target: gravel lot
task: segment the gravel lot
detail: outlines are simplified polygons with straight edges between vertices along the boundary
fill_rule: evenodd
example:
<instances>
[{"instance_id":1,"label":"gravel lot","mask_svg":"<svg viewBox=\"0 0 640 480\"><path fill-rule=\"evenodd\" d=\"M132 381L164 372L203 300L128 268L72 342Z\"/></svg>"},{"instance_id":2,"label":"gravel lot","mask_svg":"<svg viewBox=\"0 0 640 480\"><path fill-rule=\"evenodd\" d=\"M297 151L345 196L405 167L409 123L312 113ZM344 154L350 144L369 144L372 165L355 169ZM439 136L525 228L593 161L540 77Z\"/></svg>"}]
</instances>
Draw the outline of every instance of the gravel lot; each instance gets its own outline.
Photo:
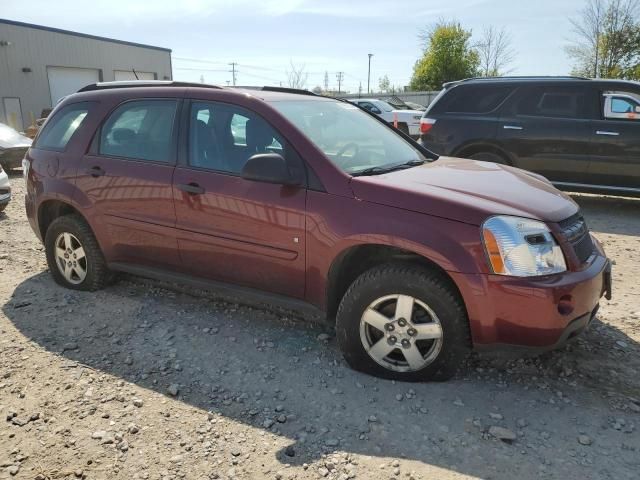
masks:
<instances>
[{"instance_id":1,"label":"gravel lot","mask_svg":"<svg viewBox=\"0 0 640 480\"><path fill-rule=\"evenodd\" d=\"M43 250L28 226L22 203L24 185L20 176L13 175L14 200L0 220L0 478L209 479L221 478L264 479L384 479L523 478L637 479L640 471L640 200L575 195L591 227L614 260L614 300L603 301L598 320L584 336L564 350L525 360L473 356L454 381L438 384L405 384L380 380L351 371L341 359L330 328L296 319L294 315L246 307L206 294L130 277L99 293L75 293L56 286L47 273Z\"/></svg>"}]
</instances>

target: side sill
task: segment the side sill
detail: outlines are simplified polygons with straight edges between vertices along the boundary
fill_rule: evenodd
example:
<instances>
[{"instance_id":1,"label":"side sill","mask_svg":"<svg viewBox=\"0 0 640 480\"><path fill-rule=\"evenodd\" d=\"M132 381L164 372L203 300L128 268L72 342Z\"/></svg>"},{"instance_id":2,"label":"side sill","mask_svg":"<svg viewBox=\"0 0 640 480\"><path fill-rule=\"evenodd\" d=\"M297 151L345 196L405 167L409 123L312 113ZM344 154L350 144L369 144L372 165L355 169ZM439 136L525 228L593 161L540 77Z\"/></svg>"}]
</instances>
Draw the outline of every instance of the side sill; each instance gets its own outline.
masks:
<instances>
[{"instance_id":1,"label":"side sill","mask_svg":"<svg viewBox=\"0 0 640 480\"><path fill-rule=\"evenodd\" d=\"M161 286L187 294L194 295L194 293L180 287L187 286L203 290L222 300L276 312L280 309L284 309L308 320L315 322L327 323L327 314L317 307L305 301L274 293L266 292L253 288L197 277L157 268L116 262L108 263L108 269L150 279L161 282Z\"/></svg>"}]
</instances>

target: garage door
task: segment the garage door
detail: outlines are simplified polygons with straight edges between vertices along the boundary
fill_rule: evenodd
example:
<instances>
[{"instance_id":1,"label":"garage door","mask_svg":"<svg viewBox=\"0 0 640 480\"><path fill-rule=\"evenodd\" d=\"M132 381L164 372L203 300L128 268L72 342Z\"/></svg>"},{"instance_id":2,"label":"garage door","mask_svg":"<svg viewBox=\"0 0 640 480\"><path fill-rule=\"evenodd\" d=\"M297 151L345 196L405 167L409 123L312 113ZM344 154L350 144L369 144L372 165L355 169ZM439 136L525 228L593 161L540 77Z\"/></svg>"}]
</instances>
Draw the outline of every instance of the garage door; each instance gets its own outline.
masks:
<instances>
[{"instance_id":1,"label":"garage door","mask_svg":"<svg viewBox=\"0 0 640 480\"><path fill-rule=\"evenodd\" d=\"M133 71L115 70L114 73L114 77L116 81L124 81L145 80L156 80L156 75L152 72L143 72L136 70L135 75ZM136 78L136 73L137 75L138 78Z\"/></svg>"},{"instance_id":2,"label":"garage door","mask_svg":"<svg viewBox=\"0 0 640 480\"><path fill-rule=\"evenodd\" d=\"M99 70L95 69L90 69L63 67L47 67L47 73L49 82L52 106L56 105L60 99L72 93L76 92L81 88L89 84L99 82Z\"/></svg>"}]
</instances>

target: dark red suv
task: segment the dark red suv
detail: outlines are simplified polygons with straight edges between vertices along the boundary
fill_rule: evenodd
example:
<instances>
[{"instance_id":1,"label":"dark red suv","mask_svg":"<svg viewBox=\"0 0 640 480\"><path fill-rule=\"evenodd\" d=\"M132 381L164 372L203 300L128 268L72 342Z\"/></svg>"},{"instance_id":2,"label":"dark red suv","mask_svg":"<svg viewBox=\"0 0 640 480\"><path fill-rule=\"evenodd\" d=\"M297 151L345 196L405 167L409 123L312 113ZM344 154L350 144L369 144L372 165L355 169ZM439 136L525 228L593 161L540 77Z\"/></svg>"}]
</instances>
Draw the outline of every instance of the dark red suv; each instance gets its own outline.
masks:
<instances>
[{"instance_id":1,"label":"dark red suv","mask_svg":"<svg viewBox=\"0 0 640 480\"><path fill-rule=\"evenodd\" d=\"M350 366L376 375L405 380L444 379L451 376L472 347L523 346L544 349L558 346L584 329L594 317L601 295L610 293L610 265L599 243L591 236L576 204L541 176L503 165L435 156L409 138L350 103L285 89L239 89L165 82L96 84L68 97L54 109L24 161L27 184L26 208L33 231L44 241L49 268L57 283L80 291L103 288L119 272L234 289L263 301L319 309L336 322L337 340Z\"/></svg>"}]
</instances>

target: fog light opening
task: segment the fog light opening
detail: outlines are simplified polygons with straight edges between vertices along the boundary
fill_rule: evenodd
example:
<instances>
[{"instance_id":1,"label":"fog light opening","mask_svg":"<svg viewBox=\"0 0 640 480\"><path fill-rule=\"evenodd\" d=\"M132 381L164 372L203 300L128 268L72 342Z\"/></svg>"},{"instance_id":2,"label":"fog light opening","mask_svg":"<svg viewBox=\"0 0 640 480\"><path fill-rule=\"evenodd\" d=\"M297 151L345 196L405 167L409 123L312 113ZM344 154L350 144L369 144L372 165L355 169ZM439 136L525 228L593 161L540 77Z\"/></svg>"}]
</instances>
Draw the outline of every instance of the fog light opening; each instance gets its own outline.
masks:
<instances>
[{"instance_id":1,"label":"fog light opening","mask_svg":"<svg viewBox=\"0 0 640 480\"><path fill-rule=\"evenodd\" d=\"M564 295L559 300L557 308L559 313L564 316L570 315L574 310L572 302L572 295Z\"/></svg>"}]
</instances>

